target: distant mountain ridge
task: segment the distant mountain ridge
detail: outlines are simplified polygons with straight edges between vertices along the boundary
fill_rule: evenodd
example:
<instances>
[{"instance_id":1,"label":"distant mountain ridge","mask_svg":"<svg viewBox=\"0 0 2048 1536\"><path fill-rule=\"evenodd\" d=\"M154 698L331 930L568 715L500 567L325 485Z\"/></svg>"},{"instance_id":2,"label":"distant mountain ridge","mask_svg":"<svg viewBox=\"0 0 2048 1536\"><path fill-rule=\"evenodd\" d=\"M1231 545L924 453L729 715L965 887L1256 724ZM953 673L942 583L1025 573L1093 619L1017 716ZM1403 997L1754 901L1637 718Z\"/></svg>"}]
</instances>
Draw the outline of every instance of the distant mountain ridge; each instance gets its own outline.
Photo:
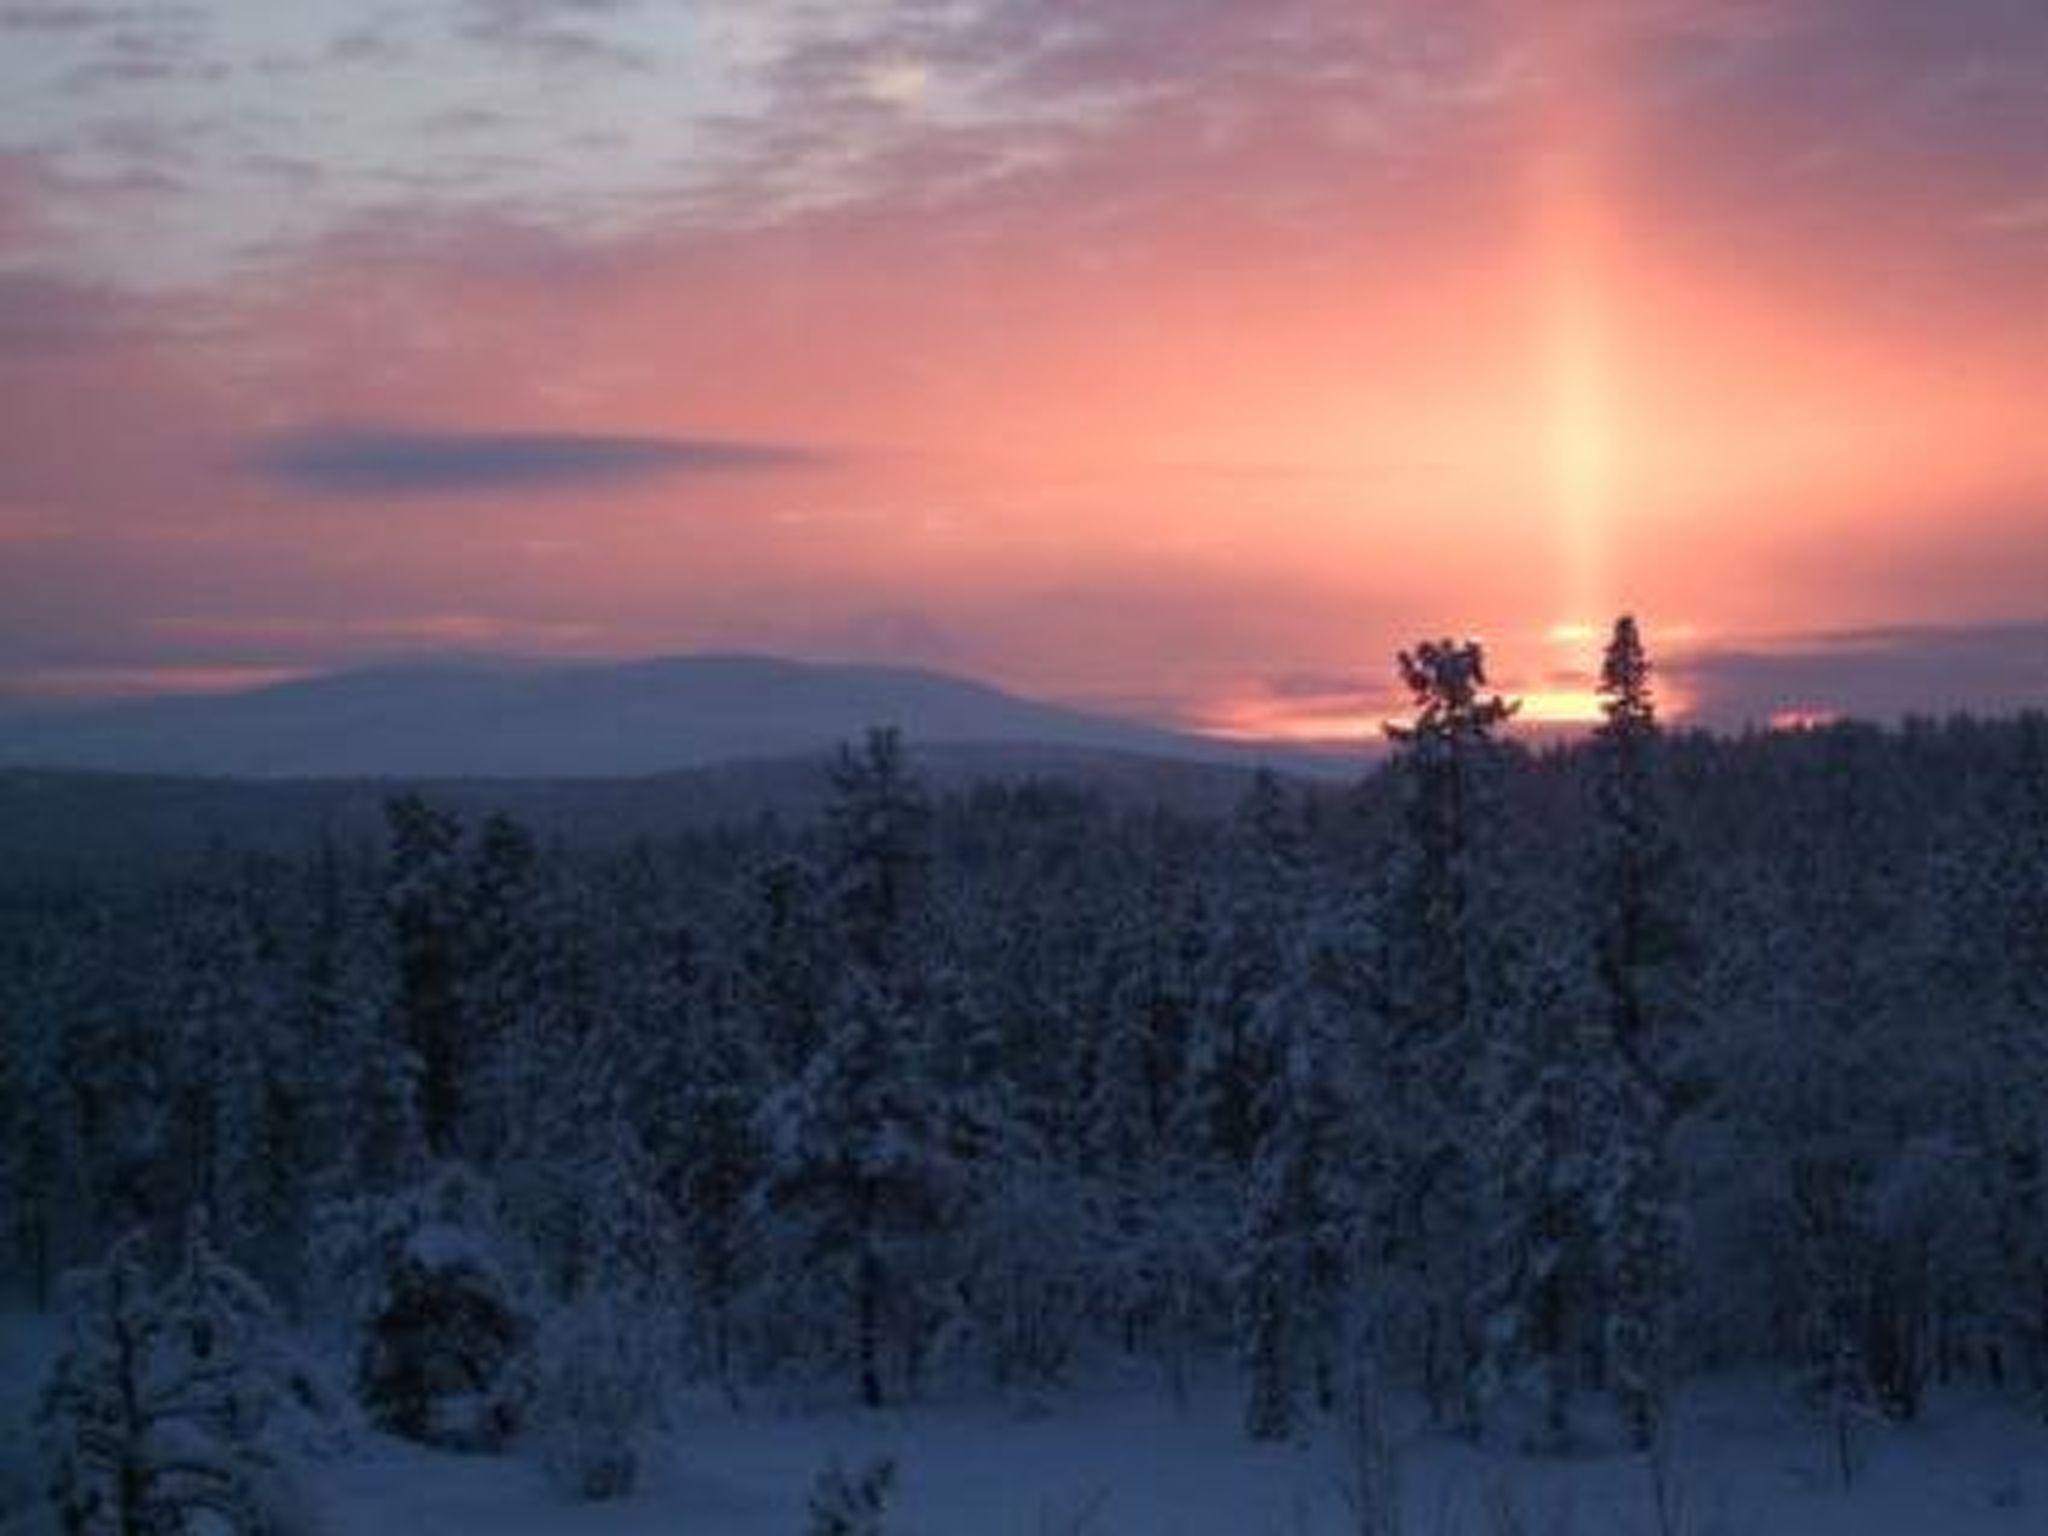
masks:
<instances>
[{"instance_id":1,"label":"distant mountain ridge","mask_svg":"<svg viewBox=\"0 0 2048 1536\"><path fill-rule=\"evenodd\" d=\"M551 663L490 660L388 666L329 674L230 694L169 697L0 716L0 766L269 779L555 779L635 777L751 760L781 759L823 752L878 725L896 725L910 741L929 745L1076 749L1199 762L1245 764L1275 753L1031 700L955 676L913 668L800 662L755 655L714 654L621 663Z\"/></svg>"}]
</instances>

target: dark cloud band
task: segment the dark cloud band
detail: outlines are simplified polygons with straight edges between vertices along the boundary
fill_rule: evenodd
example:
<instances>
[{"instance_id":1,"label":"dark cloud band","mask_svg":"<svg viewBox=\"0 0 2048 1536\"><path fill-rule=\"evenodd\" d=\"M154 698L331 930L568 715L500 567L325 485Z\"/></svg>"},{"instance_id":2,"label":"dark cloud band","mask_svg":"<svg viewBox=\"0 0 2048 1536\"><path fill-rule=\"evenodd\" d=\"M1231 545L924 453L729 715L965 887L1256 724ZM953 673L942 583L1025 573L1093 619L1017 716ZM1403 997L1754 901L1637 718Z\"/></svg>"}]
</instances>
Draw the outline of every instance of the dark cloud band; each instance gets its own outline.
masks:
<instances>
[{"instance_id":1,"label":"dark cloud band","mask_svg":"<svg viewBox=\"0 0 2048 1536\"><path fill-rule=\"evenodd\" d=\"M798 445L731 440L537 432L460 432L329 426L283 434L257 443L243 456L242 467L263 478L294 489L332 496L451 495L488 491L507 492L638 481L668 476L775 472L817 467L829 456Z\"/></svg>"},{"instance_id":2,"label":"dark cloud band","mask_svg":"<svg viewBox=\"0 0 2048 1536\"><path fill-rule=\"evenodd\" d=\"M1940 715L1953 711L1992 714L2048 705L2048 622L1974 626L1880 629L1792 638L1771 647L1703 651L1673 658L1668 669L1693 695L1693 713L1702 723L1723 727L1765 723L1785 713L1821 713L1886 722L1910 714Z\"/></svg>"}]
</instances>

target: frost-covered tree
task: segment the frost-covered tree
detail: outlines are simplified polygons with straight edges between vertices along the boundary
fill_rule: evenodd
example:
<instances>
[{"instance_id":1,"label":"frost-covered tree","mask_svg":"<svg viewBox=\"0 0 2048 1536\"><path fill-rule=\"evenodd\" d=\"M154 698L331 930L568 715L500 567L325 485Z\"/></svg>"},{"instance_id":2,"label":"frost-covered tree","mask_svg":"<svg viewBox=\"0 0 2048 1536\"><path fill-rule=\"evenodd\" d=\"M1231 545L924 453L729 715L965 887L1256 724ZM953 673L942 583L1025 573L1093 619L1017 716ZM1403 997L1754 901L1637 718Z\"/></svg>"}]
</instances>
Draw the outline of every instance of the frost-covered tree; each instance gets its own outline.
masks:
<instances>
[{"instance_id":1,"label":"frost-covered tree","mask_svg":"<svg viewBox=\"0 0 2048 1536\"><path fill-rule=\"evenodd\" d=\"M1479 1147L1482 1225L1477 1302L1481 1326L1480 1399L1497 1419L1503 1411L1534 1416L1523 1437L1533 1446L1565 1449L1575 1437L1574 1404L1585 1377L1584 1362L1598 1349L1599 1258L1595 1189L1596 1128L1603 1118L1601 1062L1591 1044L1591 1006L1567 948L1518 957L1518 987L1489 1031L1488 1112Z\"/></svg>"},{"instance_id":2,"label":"frost-covered tree","mask_svg":"<svg viewBox=\"0 0 2048 1536\"><path fill-rule=\"evenodd\" d=\"M1957 923L1958 950L1976 963L1971 973L1988 981L1975 1032L1981 1042L1978 1093L1984 1175L1994 1200L1997 1256L1991 1311L1999 1320L1994 1348L1999 1370L2021 1376L2036 1396L2048 1401L2048 1071L2041 1046L2048 1037L2048 713L2034 711L2015 724L2009 771L1993 798L1976 844L1979 894L1965 909L1978 921Z\"/></svg>"},{"instance_id":3,"label":"frost-covered tree","mask_svg":"<svg viewBox=\"0 0 2048 1536\"><path fill-rule=\"evenodd\" d=\"M1270 1032L1261 1021L1282 986L1288 936L1300 905L1303 857L1293 809L1276 775L1264 770L1255 775L1236 811L1225 889L1201 949L1189 1048L1189 1086L1218 1154L1236 1166L1248 1168L1262 1132L1261 1118L1277 1066Z\"/></svg>"},{"instance_id":4,"label":"frost-covered tree","mask_svg":"<svg viewBox=\"0 0 2048 1536\"><path fill-rule=\"evenodd\" d=\"M194 1211L223 1250L279 1288L293 1283L319 1149L313 1139L314 1063L296 1031L286 970L277 961L281 938L258 898L266 888L252 872L214 864L184 892L171 936L179 959L163 998L167 1073L174 1087L169 1106L169 1202L177 1218Z\"/></svg>"},{"instance_id":5,"label":"frost-covered tree","mask_svg":"<svg viewBox=\"0 0 2048 1536\"><path fill-rule=\"evenodd\" d=\"M50 1303L61 1230L61 1203L65 1180L57 1040L42 1018L32 1026L30 1009L11 998L0 1002L0 1038L8 1043L0 1052L0 1205L10 1213L7 1242L20 1260L31 1303L40 1310Z\"/></svg>"},{"instance_id":6,"label":"frost-covered tree","mask_svg":"<svg viewBox=\"0 0 2048 1536\"><path fill-rule=\"evenodd\" d=\"M329 1304L340 1307L356 1344L355 1394L374 1423L406 1438L464 1449L489 1450L501 1448L523 1423L531 1399L530 1345L535 1327L528 1262L506 1229L499 1197L487 1181L458 1165L442 1165L419 1183L390 1196L339 1202L324 1211L317 1255L330 1287Z\"/></svg>"},{"instance_id":7,"label":"frost-covered tree","mask_svg":"<svg viewBox=\"0 0 2048 1536\"><path fill-rule=\"evenodd\" d=\"M1668 825L1650 664L1633 617L1618 618L1602 662L1599 689L1602 717L1593 739L1594 860L1590 884L1597 978L1604 1006L1606 1104L1595 1197L1608 1277L1607 1371L1626 1423L1638 1447L1647 1448L1656 1431L1668 1365L1668 1334L1679 1276L1679 1212L1670 1148L1674 1124L1696 1090L1680 1076L1689 1005L1683 970L1689 945L1677 885L1677 849Z\"/></svg>"},{"instance_id":8,"label":"frost-covered tree","mask_svg":"<svg viewBox=\"0 0 2048 1536\"><path fill-rule=\"evenodd\" d=\"M396 1036L418 1063L419 1124L429 1155L439 1158L457 1155L467 1069L462 979L465 907L459 820L415 795L406 793L385 803L390 842L385 897L398 978L395 1005Z\"/></svg>"},{"instance_id":9,"label":"frost-covered tree","mask_svg":"<svg viewBox=\"0 0 2048 1536\"><path fill-rule=\"evenodd\" d=\"M189 1238L180 1265L160 1284L151 1275L145 1239L139 1232L118 1242L100 1266L71 1275L66 1286L67 1340L45 1388L41 1417L51 1470L50 1492L63 1530L76 1536L167 1536L217 1530L261 1536L292 1529L295 1509L289 1470L290 1420L315 1420L325 1409L315 1381L285 1352L279 1320L258 1284L222 1259L201 1236Z\"/></svg>"},{"instance_id":10,"label":"frost-covered tree","mask_svg":"<svg viewBox=\"0 0 2048 1536\"><path fill-rule=\"evenodd\" d=\"M929 808L924 791L907 764L899 731L879 727L869 733L860 750L844 745L833 773L834 798L829 810L833 886L848 946L856 960L878 972L889 972L905 963L910 921L920 897L929 859L928 836Z\"/></svg>"},{"instance_id":11,"label":"frost-covered tree","mask_svg":"<svg viewBox=\"0 0 2048 1536\"><path fill-rule=\"evenodd\" d=\"M1497 735L1519 706L1489 690L1481 645L1445 639L1423 643L1397 657L1401 676L1412 697L1413 719L1386 727L1399 752L1395 767L1404 812L1384 902L1384 1040L1376 1089L1382 1100L1377 1224L1396 1264L1413 1275L1420 1315L1411 1320L1432 1412L1475 1428L1481 1348L1473 1300L1477 1283L1478 1169L1472 1154L1484 1104L1478 1066L1489 1054L1485 1028L1498 971L1491 946L1498 917L1502 833L1496 819L1503 760Z\"/></svg>"},{"instance_id":12,"label":"frost-covered tree","mask_svg":"<svg viewBox=\"0 0 2048 1536\"><path fill-rule=\"evenodd\" d=\"M511 817L499 812L482 821L468 857L460 920L459 981L463 1036L462 1146L467 1157L487 1166L505 1151L520 1085L514 1080L523 1062L518 1053L530 1044L525 1035L548 981L542 973L541 891L538 851L530 832Z\"/></svg>"},{"instance_id":13,"label":"frost-covered tree","mask_svg":"<svg viewBox=\"0 0 2048 1536\"><path fill-rule=\"evenodd\" d=\"M1330 1042L1322 1036L1306 998L1292 998L1269 1026L1280 1067L1267 1091L1264 1122L1242 1220L1238 1285L1240 1330L1250 1380L1245 1425L1254 1439L1284 1439L1298 1430L1304 1396L1325 1411L1333 1405L1355 1239L1356 1194L1348 1147L1353 1116L1342 1092L1349 1075Z\"/></svg>"},{"instance_id":14,"label":"frost-covered tree","mask_svg":"<svg viewBox=\"0 0 2048 1536\"><path fill-rule=\"evenodd\" d=\"M903 1346L902 1323L925 1277L925 1250L946 1230L959 1202L963 1177L945 1137L946 1122L926 1071L917 1024L885 991L858 977L851 983L832 1032L799 1079L773 1095L762 1108L758 1130L767 1153L760 1202L790 1243L790 1262L830 1276L844 1300L859 1399L871 1408L884 1402L885 1353L892 1333Z\"/></svg>"},{"instance_id":15,"label":"frost-covered tree","mask_svg":"<svg viewBox=\"0 0 2048 1536\"><path fill-rule=\"evenodd\" d=\"M654 1128L653 1178L666 1201L686 1274L693 1333L714 1377L730 1396L737 1393L739 1314L758 1262L760 1236L749 1221L749 1202L763 1171L764 1149L757 1114L771 1084L765 1050L736 1018L722 1017L707 1023L678 1062L679 1079Z\"/></svg>"},{"instance_id":16,"label":"frost-covered tree","mask_svg":"<svg viewBox=\"0 0 2048 1536\"><path fill-rule=\"evenodd\" d=\"M642 1275L659 1268L665 1223L658 1209L657 1178L641 1128L629 1117L629 1081L635 1067L635 1044L618 1013L604 1007L595 950L598 927L588 909L592 894L578 883L563 881L550 890L534 924L531 985L513 1007L500 1053L504 1138L496 1175L511 1222L526 1239L550 1293L567 1296L584 1290L598 1273L630 1261Z\"/></svg>"},{"instance_id":17,"label":"frost-covered tree","mask_svg":"<svg viewBox=\"0 0 2048 1536\"><path fill-rule=\"evenodd\" d=\"M744 923L735 942L737 1007L743 1011L773 1066L787 1076L800 1071L820 1042L831 1003L838 961L837 940L817 871L804 860L786 856L772 859L755 875L755 895L743 915Z\"/></svg>"},{"instance_id":18,"label":"frost-covered tree","mask_svg":"<svg viewBox=\"0 0 2048 1536\"><path fill-rule=\"evenodd\" d=\"M980 1362L998 1388L1028 1394L1065 1384L1089 1335L1091 1316L1101 1304L1108 1234L1103 1203L1095 1183L1069 1166L1029 1127L1009 1119L998 1126L974 1171L959 1289Z\"/></svg>"}]
</instances>

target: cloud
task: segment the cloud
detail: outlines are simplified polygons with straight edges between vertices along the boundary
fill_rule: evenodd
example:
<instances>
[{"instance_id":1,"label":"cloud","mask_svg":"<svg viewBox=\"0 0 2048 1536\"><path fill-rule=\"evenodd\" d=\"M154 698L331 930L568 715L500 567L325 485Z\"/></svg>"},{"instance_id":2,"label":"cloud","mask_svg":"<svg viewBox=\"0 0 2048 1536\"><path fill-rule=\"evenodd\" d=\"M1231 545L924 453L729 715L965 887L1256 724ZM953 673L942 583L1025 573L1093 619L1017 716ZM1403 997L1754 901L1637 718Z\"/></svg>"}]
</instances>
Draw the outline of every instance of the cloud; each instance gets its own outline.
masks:
<instances>
[{"instance_id":1,"label":"cloud","mask_svg":"<svg viewBox=\"0 0 2048 1536\"><path fill-rule=\"evenodd\" d=\"M47 237L50 231L46 207L54 179L47 165L40 157L28 153L0 151L0 253L11 255Z\"/></svg>"},{"instance_id":2,"label":"cloud","mask_svg":"<svg viewBox=\"0 0 2048 1536\"><path fill-rule=\"evenodd\" d=\"M318 426L261 440L243 456L243 466L261 477L293 489L329 496L454 495L616 484L668 476L774 472L816 467L828 461L829 455L798 445L713 439L545 432L434 431L391 427Z\"/></svg>"},{"instance_id":3,"label":"cloud","mask_svg":"<svg viewBox=\"0 0 2048 1536\"><path fill-rule=\"evenodd\" d=\"M168 5L155 7L71 9L65 29L87 50L84 58L64 75L64 84L72 94L86 96L174 82L218 84L229 78L229 65L207 51L208 17L198 6Z\"/></svg>"},{"instance_id":4,"label":"cloud","mask_svg":"<svg viewBox=\"0 0 2048 1536\"><path fill-rule=\"evenodd\" d=\"M1269 676L1263 680L1266 693L1275 700L1330 702L1356 702L1379 699L1388 691L1387 685L1350 673L1307 671L1290 671Z\"/></svg>"},{"instance_id":5,"label":"cloud","mask_svg":"<svg viewBox=\"0 0 2048 1536\"><path fill-rule=\"evenodd\" d=\"M43 358L93 350L134 336L137 328L133 305L110 290L33 270L0 271L0 360L22 357Z\"/></svg>"},{"instance_id":6,"label":"cloud","mask_svg":"<svg viewBox=\"0 0 2048 1536\"><path fill-rule=\"evenodd\" d=\"M468 0L472 18L465 35L484 44L522 53L542 63L558 66L594 66L650 72L656 63L648 52L599 33L600 26L635 8L635 0Z\"/></svg>"},{"instance_id":7,"label":"cloud","mask_svg":"<svg viewBox=\"0 0 2048 1536\"><path fill-rule=\"evenodd\" d=\"M1712 727L1764 723L1785 715L1816 714L1891 721L1909 714L1998 713L2048 705L2048 621L1975 626L1879 628L1801 636L1753 647L1708 650L1672 658L1666 668L1692 698L1691 716Z\"/></svg>"},{"instance_id":8,"label":"cloud","mask_svg":"<svg viewBox=\"0 0 2048 1536\"><path fill-rule=\"evenodd\" d=\"M72 34L91 31L136 20L140 12L133 8L85 4L47 3L41 4L23 3L0 6L0 32L40 34Z\"/></svg>"}]
</instances>

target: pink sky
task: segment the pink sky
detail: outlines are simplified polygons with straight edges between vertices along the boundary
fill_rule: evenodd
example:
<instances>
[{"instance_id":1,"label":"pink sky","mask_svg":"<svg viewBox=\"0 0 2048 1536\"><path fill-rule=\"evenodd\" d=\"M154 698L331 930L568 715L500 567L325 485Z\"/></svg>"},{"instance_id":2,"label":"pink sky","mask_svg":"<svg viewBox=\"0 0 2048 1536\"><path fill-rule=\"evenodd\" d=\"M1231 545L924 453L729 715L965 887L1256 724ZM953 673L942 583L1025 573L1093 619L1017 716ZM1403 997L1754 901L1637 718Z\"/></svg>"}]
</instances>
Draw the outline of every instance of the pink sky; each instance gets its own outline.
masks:
<instances>
[{"instance_id":1,"label":"pink sky","mask_svg":"<svg viewBox=\"0 0 2048 1536\"><path fill-rule=\"evenodd\" d=\"M1984 703L2040 702L2048 668L2048 12L1993 0L1656 0L1478 4L1169 0L669 7L632 0L452 0L393 16L320 0L266 21L220 0L175 9L0 4L0 675L16 694L211 685L451 648L604 657L712 648L920 662L1047 695L1239 731L1362 731L1389 700L1392 649L1429 632L1483 634L1507 685L1572 695L1607 617L1631 607L1674 666L1674 691L1731 713L1837 702L1761 695L1729 657L1849 656L1858 708L1916 705L1915 634L2005 659Z\"/></svg>"}]
</instances>

